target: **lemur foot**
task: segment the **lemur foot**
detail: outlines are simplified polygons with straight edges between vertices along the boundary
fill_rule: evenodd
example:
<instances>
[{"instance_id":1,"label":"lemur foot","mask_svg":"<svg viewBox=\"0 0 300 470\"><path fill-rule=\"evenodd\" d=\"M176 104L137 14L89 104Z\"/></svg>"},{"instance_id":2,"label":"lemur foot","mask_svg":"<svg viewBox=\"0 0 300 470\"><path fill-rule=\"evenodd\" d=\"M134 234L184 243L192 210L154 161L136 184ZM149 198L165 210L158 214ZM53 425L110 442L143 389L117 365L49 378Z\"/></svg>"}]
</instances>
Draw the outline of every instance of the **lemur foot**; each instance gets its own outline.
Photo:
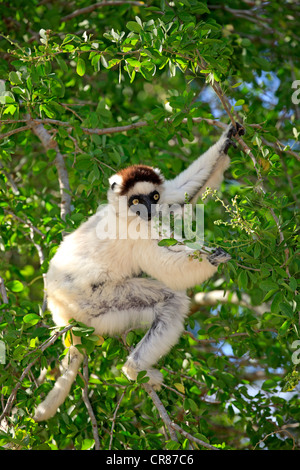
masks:
<instances>
[{"instance_id":1,"label":"lemur foot","mask_svg":"<svg viewBox=\"0 0 300 470\"><path fill-rule=\"evenodd\" d=\"M210 255L208 257L208 261L214 266L219 266L219 264L228 262L231 258L230 254L229 254L221 248L216 248L214 252Z\"/></svg>"},{"instance_id":2,"label":"lemur foot","mask_svg":"<svg viewBox=\"0 0 300 470\"><path fill-rule=\"evenodd\" d=\"M235 126L231 123L225 135L225 141L222 150L226 155L231 145L232 145L235 149L237 146L234 140L231 138L237 135L240 136L245 134L245 130L242 125L237 122L236 122Z\"/></svg>"},{"instance_id":3,"label":"lemur foot","mask_svg":"<svg viewBox=\"0 0 300 470\"><path fill-rule=\"evenodd\" d=\"M163 382L163 376L161 372L156 369L151 368L146 370L147 374L146 373L146 377L149 377L149 381L147 383L152 386L154 390L159 391ZM135 381L137 378L138 374L142 369L135 367L135 365L131 362L133 361L127 361L123 367L122 368L123 373L124 373L129 380L131 380Z\"/></svg>"}]
</instances>

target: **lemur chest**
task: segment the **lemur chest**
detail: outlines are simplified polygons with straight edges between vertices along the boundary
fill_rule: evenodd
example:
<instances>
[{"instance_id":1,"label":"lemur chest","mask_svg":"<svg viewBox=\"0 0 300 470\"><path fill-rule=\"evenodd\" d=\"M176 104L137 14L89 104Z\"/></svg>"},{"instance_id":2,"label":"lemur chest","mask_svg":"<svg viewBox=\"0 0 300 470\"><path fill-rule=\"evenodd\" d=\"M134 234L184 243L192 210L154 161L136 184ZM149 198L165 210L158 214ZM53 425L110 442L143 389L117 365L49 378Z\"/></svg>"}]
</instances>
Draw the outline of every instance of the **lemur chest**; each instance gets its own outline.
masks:
<instances>
[{"instance_id":1,"label":"lemur chest","mask_svg":"<svg viewBox=\"0 0 300 470\"><path fill-rule=\"evenodd\" d=\"M138 275L140 271L138 260L136 256L135 249L135 244L138 242L134 240L115 240L112 245L107 247L105 254L106 262L109 261L109 266L110 274L117 277L132 277Z\"/></svg>"}]
</instances>

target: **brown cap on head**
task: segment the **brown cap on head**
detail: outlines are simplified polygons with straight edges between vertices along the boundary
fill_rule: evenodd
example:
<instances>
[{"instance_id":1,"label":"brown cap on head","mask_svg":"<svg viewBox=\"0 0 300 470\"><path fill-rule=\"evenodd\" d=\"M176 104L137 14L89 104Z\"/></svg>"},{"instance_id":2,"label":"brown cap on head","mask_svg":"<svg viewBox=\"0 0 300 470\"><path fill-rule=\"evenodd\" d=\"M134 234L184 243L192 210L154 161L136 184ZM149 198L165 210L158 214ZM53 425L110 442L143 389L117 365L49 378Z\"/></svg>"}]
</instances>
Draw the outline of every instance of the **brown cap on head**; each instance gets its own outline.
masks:
<instances>
[{"instance_id":1,"label":"brown cap on head","mask_svg":"<svg viewBox=\"0 0 300 470\"><path fill-rule=\"evenodd\" d=\"M129 190L131 188L138 182L150 182L156 185L159 185L163 183L163 179L158 170L156 170L149 166L143 165L134 165L121 170L117 173L122 179L120 195L125 195Z\"/></svg>"}]
</instances>

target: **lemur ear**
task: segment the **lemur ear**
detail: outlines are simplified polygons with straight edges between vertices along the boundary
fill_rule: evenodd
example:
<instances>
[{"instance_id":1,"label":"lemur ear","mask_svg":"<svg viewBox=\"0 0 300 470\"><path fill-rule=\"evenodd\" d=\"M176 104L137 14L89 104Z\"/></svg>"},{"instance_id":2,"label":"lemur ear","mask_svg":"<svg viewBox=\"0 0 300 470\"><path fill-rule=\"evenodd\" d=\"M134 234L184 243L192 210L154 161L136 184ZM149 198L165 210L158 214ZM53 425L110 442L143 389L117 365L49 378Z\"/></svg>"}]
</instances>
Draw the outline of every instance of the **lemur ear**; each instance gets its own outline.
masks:
<instances>
[{"instance_id":1,"label":"lemur ear","mask_svg":"<svg viewBox=\"0 0 300 470\"><path fill-rule=\"evenodd\" d=\"M115 192L119 192L121 188L122 181L122 177L120 175L116 174L109 178L109 182L111 190L112 190Z\"/></svg>"},{"instance_id":2,"label":"lemur ear","mask_svg":"<svg viewBox=\"0 0 300 470\"><path fill-rule=\"evenodd\" d=\"M164 178L160 170L161 169L155 168L153 168L153 171L158 175L159 175L162 180L164 180Z\"/></svg>"}]
</instances>

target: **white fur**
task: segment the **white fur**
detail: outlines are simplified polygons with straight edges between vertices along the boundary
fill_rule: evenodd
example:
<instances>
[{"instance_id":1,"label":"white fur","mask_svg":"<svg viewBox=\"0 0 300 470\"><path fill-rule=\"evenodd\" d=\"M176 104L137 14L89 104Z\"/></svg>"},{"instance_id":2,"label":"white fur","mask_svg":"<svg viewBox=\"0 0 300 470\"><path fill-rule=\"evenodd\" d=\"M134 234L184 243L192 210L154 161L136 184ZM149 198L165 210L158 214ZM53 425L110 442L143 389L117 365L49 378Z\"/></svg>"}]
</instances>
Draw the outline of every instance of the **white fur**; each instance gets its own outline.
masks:
<instances>
[{"instance_id":1,"label":"white fur","mask_svg":"<svg viewBox=\"0 0 300 470\"><path fill-rule=\"evenodd\" d=\"M120 220L127 211L127 200L122 200L123 206L119 207L119 187L122 182L119 175L115 175L110 178L110 184L117 183L108 193L108 205L90 218L75 231L64 239L50 263L47 275L48 306L52 313L54 322L59 326L65 326L72 318L95 328L95 335L112 335L120 333L131 327L150 328L144 337L131 353L123 369L124 373L131 379L135 380L139 370L147 370L151 385L158 389L162 382L162 374L151 367L175 345L183 329L183 323L189 309L189 301L184 290L208 279L217 271L217 267L210 262L208 255L203 253L201 262L192 257L193 250L184 245L173 247L158 246L157 239L135 239L131 237L122 240L118 231L116 239L99 239L99 228L107 226L109 214L115 210ZM194 201L208 185L216 186L221 180L229 159L221 150L227 137L224 133L219 142L215 145L172 181L164 181L161 187L148 182L139 182L130 190L130 194L147 194L156 189L161 193L161 203L184 203L186 193L193 196ZM39 405L34 418L39 421L53 416L68 394L83 357L73 345L70 349L70 363L44 402ZM149 223L141 220L137 215L130 215L127 224L136 219L147 228ZM142 273L147 274L150 278L137 277Z\"/></svg>"},{"instance_id":2,"label":"white fur","mask_svg":"<svg viewBox=\"0 0 300 470\"><path fill-rule=\"evenodd\" d=\"M177 202L180 203L184 203L186 194L192 198L192 202L196 202L197 200L206 189L208 186L212 189L217 189L222 181L224 171L229 167L230 161L229 157L221 151L226 141L227 137L228 129L224 131L224 132L218 142L211 147L185 170L174 179L165 182L164 186L165 188L163 201L170 204Z\"/></svg>"}]
</instances>

